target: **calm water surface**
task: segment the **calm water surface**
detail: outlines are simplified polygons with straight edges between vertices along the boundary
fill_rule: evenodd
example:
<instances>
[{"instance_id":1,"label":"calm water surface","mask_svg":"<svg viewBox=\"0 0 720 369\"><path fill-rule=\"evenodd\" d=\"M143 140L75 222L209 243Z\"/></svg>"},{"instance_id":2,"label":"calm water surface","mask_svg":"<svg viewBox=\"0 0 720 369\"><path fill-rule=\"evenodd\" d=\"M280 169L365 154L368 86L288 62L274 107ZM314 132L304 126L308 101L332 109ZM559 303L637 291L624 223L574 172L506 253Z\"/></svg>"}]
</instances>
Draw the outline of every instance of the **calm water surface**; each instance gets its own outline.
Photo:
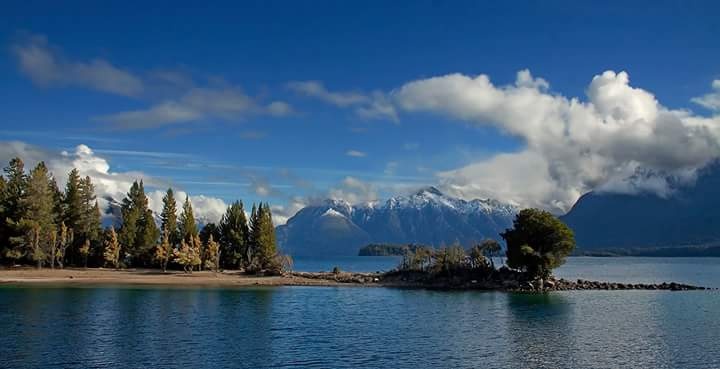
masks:
<instances>
[{"instance_id":1,"label":"calm water surface","mask_svg":"<svg viewBox=\"0 0 720 369\"><path fill-rule=\"evenodd\" d=\"M0 368L84 368L117 367L140 368L220 367L423 368L429 367L458 368L720 368L720 291L671 292L661 291L582 291L532 295L472 292L447 292L377 288L313 288L213 289L13 287L0 287ZM583 278L644 280L667 279L720 286L720 260L712 259L573 258L561 271L571 278L584 269Z\"/></svg>"}]
</instances>

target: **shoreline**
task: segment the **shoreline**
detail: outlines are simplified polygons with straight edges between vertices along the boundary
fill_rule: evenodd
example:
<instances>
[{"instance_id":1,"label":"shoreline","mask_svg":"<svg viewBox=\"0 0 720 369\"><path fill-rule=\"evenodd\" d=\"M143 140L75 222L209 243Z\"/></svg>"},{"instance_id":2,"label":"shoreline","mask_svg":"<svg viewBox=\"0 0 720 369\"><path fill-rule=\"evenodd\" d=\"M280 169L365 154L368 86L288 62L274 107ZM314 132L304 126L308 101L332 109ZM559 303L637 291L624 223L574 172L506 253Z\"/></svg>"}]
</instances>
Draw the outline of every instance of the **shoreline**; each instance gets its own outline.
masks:
<instances>
[{"instance_id":1,"label":"shoreline","mask_svg":"<svg viewBox=\"0 0 720 369\"><path fill-rule=\"evenodd\" d=\"M336 274L329 272L287 272L280 276L262 276L246 275L237 271L227 271L215 273L210 271L195 272L188 274L178 271L164 271L153 269L125 269L119 270L100 268L36 269L28 267L0 269L0 286L113 286L150 286L176 288L235 288L301 286L330 287L374 287L442 290L473 290L511 292L542 292L588 290L661 290L676 291L699 290L714 290L709 288L678 283L642 284L603 282L582 280L572 281L552 277L541 283L528 281L520 282L509 280L488 280L484 281L472 280L452 284L441 281L427 283L396 273L357 273L343 272Z\"/></svg>"}]
</instances>

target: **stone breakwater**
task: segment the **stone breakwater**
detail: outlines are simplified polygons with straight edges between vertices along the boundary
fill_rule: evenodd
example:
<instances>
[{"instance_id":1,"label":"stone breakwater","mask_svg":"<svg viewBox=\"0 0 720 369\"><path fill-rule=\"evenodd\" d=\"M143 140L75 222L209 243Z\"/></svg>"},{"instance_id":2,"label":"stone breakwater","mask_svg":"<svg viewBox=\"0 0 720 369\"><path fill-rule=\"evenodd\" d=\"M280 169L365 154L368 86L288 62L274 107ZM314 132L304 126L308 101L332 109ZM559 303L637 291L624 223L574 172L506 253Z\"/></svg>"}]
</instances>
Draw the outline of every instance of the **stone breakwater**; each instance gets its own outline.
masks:
<instances>
[{"instance_id":1,"label":"stone breakwater","mask_svg":"<svg viewBox=\"0 0 720 369\"><path fill-rule=\"evenodd\" d=\"M387 273L309 272L291 272L289 276L306 280L316 280L320 285L324 281L332 285L344 284L348 285L390 287L441 289L456 290L491 290L515 292L542 292L588 290L657 290L678 291L705 290L710 288L673 282L668 282L651 284L641 283L624 283L593 281L580 279L573 280L551 277L547 279L525 280L516 274L504 275L505 278L498 278L498 274L491 278L481 279L432 277L425 273L411 273L391 272Z\"/></svg>"},{"instance_id":2,"label":"stone breakwater","mask_svg":"<svg viewBox=\"0 0 720 369\"><path fill-rule=\"evenodd\" d=\"M547 280L542 280L528 281L520 284L517 288L511 290L526 292L539 291L561 291L584 290L661 290L678 291L701 290L706 290L706 287L697 286L673 282L669 283L665 282L657 284L627 283L621 283L594 281L579 279L574 281L562 279L556 279L551 277Z\"/></svg>"}]
</instances>

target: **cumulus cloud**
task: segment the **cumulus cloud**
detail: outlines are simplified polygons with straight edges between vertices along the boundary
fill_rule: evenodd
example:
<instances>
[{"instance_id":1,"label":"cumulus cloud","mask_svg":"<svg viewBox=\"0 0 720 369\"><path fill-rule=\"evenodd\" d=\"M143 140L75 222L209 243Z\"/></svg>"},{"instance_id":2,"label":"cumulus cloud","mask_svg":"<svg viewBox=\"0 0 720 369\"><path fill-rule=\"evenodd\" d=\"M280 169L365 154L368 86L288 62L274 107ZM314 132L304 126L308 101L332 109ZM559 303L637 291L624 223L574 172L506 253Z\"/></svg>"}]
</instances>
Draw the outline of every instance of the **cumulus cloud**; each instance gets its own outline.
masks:
<instances>
[{"instance_id":1,"label":"cumulus cloud","mask_svg":"<svg viewBox=\"0 0 720 369\"><path fill-rule=\"evenodd\" d=\"M711 84L713 92L706 94L702 96L693 98L691 101L713 111L720 112L720 79L716 79Z\"/></svg>"},{"instance_id":2,"label":"cumulus cloud","mask_svg":"<svg viewBox=\"0 0 720 369\"><path fill-rule=\"evenodd\" d=\"M291 113L292 109L288 104L278 101L263 105L243 92L240 88L232 86L224 86L220 87L195 87L190 89L178 99L161 102L147 109L128 111L97 117L95 119L102 122L108 122L119 128L134 129L149 128L214 118L225 120L233 120L240 119L252 114L262 114L276 116L283 116Z\"/></svg>"},{"instance_id":3,"label":"cumulus cloud","mask_svg":"<svg viewBox=\"0 0 720 369\"><path fill-rule=\"evenodd\" d=\"M298 94L311 98L315 98L335 106L343 108L353 108L356 115L366 119L374 119L389 120L395 122L399 121L395 107L383 91L375 91L369 94L353 91L329 91L321 81L294 81L287 84L288 89Z\"/></svg>"},{"instance_id":4,"label":"cumulus cloud","mask_svg":"<svg viewBox=\"0 0 720 369\"><path fill-rule=\"evenodd\" d=\"M67 182L67 176L72 168L77 168L82 177L87 176L91 177L100 207L106 210L110 205L110 200L119 201L123 199L133 182L141 179L145 185L149 208L159 214L162 209L162 198L170 184L141 172L120 172L112 171L109 162L86 145L80 144L71 152L64 151L60 153L55 152L24 143L15 141L0 143L0 160L5 163L14 157L21 157L26 165L26 169L30 169L40 161L45 161L60 187L64 187ZM201 195L189 196L195 212L196 219L214 222L218 222L228 205L221 199ZM180 209L187 193L183 191L176 191L176 198Z\"/></svg>"},{"instance_id":5,"label":"cumulus cloud","mask_svg":"<svg viewBox=\"0 0 720 369\"><path fill-rule=\"evenodd\" d=\"M18 62L21 71L25 74L36 84L44 87L61 86L77 86L114 94L129 96L137 96L141 94L144 88L142 80L129 71L116 67L106 60L99 58L86 61L77 61L68 59L59 51L48 43L46 37L38 35L28 35L13 45L11 49Z\"/></svg>"},{"instance_id":6,"label":"cumulus cloud","mask_svg":"<svg viewBox=\"0 0 720 369\"><path fill-rule=\"evenodd\" d=\"M631 86L628 73L608 71L594 77L587 88L588 101L552 93L547 81L532 76L528 70L519 71L515 84L496 87L487 75L472 76L453 74L408 82L392 92L391 97L399 108L408 112L432 112L480 125L493 126L524 141L526 147L518 152L498 154L458 169L439 173L439 178L451 192L464 197L493 197L514 202L523 206L536 206L559 212L567 211L581 194L591 190L631 192L649 191L663 195L672 191L671 184L692 181L696 170L720 155L720 118L695 116L684 110L671 110L661 105L651 92Z\"/></svg>"}]
</instances>

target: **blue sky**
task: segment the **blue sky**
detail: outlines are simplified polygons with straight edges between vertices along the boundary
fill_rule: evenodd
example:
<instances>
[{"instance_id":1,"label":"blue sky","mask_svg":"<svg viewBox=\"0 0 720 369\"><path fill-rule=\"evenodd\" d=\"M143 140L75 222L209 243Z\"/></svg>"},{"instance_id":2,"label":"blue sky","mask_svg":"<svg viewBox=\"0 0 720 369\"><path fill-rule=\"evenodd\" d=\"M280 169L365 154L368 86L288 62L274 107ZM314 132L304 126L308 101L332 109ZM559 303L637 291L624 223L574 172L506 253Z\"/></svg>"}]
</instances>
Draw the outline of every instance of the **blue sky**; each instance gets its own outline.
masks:
<instances>
[{"instance_id":1,"label":"blue sky","mask_svg":"<svg viewBox=\"0 0 720 369\"><path fill-rule=\"evenodd\" d=\"M474 111L472 84L421 85L428 90L401 89L414 81L431 82L454 73L470 78L483 74L498 88L520 88L517 72L529 69L533 88L545 96L569 100L574 97L617 119L617 107L605 107L602 95L591 101L586 94L594 77L608 70L630 75L627 85L651 93L663 111L684 112L712 127L718 121L712 84L720 76L720 5L716 2L618 2L588 3L567 1L451 2L422 1L304 2L281 1L184 3L180 2L10 2L4 4L0 25L0 102L0 141L20 141L49 153L72 152L82 143L110 164L110 173L138 172L156 179L159 188L166 185L224 200L270 201L280 214L318 197L333 196L358 201L384 197L422 186L441 184L456 196L483 196L563 211L579 193L600 188L624 188L639 172L677 176L716 157L716 147L703 141L692 158L632 141L639 149L618 158L612 144L584 147L577 137L568 142L580 153L592 152L593 160L577 166L600 165L601 171L577 174L577 168L556 168L559 149L538 138L542 133L516 128L525 117L502 109ZM503 186L502 181L521 181L510 174L492 172L525 160L516 158L507 166L497 155L528 152L550 168L538 178L552 178L540 193L513 190L521 185ZM644 119L655 129L663 125L651 114L623 114ZM651 182L631 185L661 192L655 176ZM682 145L683 132L670 134L671 145ZM468 95L470 108L452 103ZM686 128L695 124L686 117L676 123ZM668 138L660 133L645 139L657 141ZM518 106L508 96L502 106ZM566 126L587 127L571 120ZM527 108L528 121L537 115ZM542 124L554 124L550 117Z\"/></svg>"}]
</instances>

